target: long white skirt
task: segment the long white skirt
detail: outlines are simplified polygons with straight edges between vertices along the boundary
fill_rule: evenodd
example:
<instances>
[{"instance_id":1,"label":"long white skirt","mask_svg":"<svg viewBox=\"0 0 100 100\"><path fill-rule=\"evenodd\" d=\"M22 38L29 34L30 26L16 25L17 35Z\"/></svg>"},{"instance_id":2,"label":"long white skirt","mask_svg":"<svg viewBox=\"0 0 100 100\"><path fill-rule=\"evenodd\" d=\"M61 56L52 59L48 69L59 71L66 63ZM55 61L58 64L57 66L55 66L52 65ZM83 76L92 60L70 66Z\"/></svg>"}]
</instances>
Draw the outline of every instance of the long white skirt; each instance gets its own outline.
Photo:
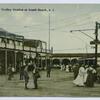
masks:
<instances>
[{"instance_id":1,"label":"long white skirt","mask_svg":"<svg viewBox=\"0 0 100 100\"><path fill-rule=\"evenodd\" d=\"M67 66L66 68L66 72L69 72L69 68Z\"/></svg>"},{"instance_id":2,"label":"long white skirt","mask_svg":"<svg viewBox=\"0 0 100 100\"><path fill-rule=\"evenodd\" d=\"M73 82L74 84L80 86L84 86L84 76L82 75L78 75L77 77Z\"/></svg>"}]
</instances>

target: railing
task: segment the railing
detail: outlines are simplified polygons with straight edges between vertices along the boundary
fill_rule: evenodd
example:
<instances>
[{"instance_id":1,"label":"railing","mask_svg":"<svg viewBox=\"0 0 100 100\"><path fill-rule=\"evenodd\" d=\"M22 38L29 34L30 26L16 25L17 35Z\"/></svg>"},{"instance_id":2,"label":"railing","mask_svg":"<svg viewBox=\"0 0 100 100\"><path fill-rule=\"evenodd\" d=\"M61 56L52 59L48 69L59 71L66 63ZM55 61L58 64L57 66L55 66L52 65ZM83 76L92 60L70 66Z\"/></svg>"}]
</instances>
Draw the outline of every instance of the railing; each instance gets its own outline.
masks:
<instances>
[{"instance_id":1,"label":"railing","mask_svg":"<svg viewBox=\"0 0 100 100\"><path fill-rule=\"evenodd\" d=\"M51 53L51 51L46 49L46 47L42 48L44 47L40 46L38 48L27 46L24 45L23 47L23 41L21 41L13 40L9 38L9 39L5 37L6 38L2 37L0 39L0 47L3 48L11 49L18 50L22 50L23 52L23 50L31 52L35 52L44 53Z\"/></svg>"}]
</instances>

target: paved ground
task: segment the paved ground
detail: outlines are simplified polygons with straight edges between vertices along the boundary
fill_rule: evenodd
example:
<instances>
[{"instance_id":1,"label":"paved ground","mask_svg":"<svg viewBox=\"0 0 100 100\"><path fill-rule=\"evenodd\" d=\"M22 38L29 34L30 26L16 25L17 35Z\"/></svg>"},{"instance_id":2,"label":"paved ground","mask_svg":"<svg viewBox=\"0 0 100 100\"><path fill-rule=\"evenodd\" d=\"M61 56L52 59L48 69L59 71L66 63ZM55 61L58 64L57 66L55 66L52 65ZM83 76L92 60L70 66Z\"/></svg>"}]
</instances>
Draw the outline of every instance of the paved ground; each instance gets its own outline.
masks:
<instances>
[{"instance_id":1,"label":"paved ground","mask_svg":"<svg viewBox=\"0 0 100 100\"><path fill-rule=\"evenodd\" d=\"M41 80L40 78L38 82L39 86L39 89L36 90L32 89L34 87L31 72L30 75L30 81L28 85L28 87L31 89L25 90L24 87L24 81L20 81L19 79L19 75L18 74L12 79L14 80L9 81L7 80L7 76L0 76L0 96L22 96L20 97L25 96L38 97L42 96L45 97L43 96L49 97L47 96L52 97L59 97L57 96L63 97L61 96L66 97L99 97L100 95L100 84L95 84L95 87L91 88L82 87L78 87L74 86L72 82L73 78L73 73L67 73L64 71L57 70L53 70L52 73L51 78L47 78L46 76L46 72L44 71L41 72Z\"/></svg>"}]
</instances>

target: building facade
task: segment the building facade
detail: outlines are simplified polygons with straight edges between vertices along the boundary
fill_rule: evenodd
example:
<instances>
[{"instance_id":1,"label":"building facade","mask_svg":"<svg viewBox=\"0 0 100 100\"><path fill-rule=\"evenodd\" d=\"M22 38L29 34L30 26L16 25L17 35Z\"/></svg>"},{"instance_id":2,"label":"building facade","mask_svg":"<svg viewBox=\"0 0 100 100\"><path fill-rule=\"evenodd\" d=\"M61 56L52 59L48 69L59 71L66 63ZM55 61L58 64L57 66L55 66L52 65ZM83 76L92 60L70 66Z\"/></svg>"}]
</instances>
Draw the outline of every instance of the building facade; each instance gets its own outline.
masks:
<instances>
[{"instance_id":1,"label":"building facade","mask_svg":"<svg viewBox=\"0 0 100 100\"><path fill-rule=\"evenodd\" d=\"M9 66L13 66L16 70L17 73L19 71L21 66L24 64L25 64L25 60L28 59L32 58L33 58L33 60L36 55L36 53L40 53L42 55L43 53L46 57L47 53L47 43L43 41L39 40L29 39L24 39L24 36L18 35L8 32L1 28L0 29L0 68L1 72L0 70L1 73L0 74L7 74L7 71Z\"/></svg>"}]
</instances>

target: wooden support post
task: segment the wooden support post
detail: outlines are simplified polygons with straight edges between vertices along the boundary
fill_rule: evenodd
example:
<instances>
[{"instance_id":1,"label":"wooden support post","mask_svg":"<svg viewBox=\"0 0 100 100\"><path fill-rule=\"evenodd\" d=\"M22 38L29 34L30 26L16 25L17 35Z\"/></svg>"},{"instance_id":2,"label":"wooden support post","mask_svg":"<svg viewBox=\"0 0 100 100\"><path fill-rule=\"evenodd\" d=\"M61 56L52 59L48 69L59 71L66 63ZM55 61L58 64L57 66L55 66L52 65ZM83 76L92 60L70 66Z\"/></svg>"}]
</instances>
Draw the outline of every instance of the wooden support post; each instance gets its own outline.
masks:
<instances>
[{"instance_id":1,"label":"wooden support post","mask_svg":"<svg viewBox=\"0 0 100 100\"><path fill-rule=\"evenodd\" d=\"M15 56L14 61L14 67L16 70L16 51L14 51L14 58Z\"/></svg>"},{"instance_id":2,"label":"wooden support post","mask_svg":"<svg viewBox=\"0 0 100 100\"><path fill-rule=\"evenodd\" d=\"M5 48L5 74L7 74L7 68L8 70L7 63L7 50Z\"/></svg>"}]
</instances>

